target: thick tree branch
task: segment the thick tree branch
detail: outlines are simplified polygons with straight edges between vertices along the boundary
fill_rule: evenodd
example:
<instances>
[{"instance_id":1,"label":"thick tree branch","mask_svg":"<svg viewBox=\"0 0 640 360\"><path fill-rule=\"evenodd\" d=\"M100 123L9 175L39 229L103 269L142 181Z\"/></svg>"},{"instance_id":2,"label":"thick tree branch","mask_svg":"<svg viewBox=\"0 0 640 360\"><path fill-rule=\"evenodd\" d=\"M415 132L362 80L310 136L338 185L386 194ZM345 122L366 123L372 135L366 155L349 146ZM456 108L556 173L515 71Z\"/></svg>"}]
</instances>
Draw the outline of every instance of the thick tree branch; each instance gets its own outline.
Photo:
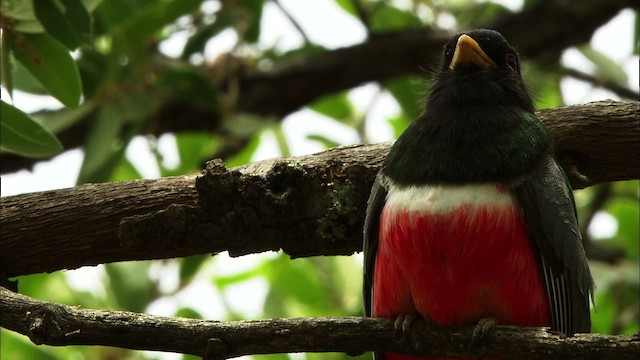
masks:
<instances>
[{"instance_id":1,"label":"thick tree branch","mask_svg":"<svg viewBox=\"0 0 640 360\"><path fill-rule=\"evenodd\" d=\"M168 258L227 251L234 256L270 250L282 250L294 257L317 255L346 255L361 250L361 234L365 205L372 182L388 150L389 144L345 146L312 155L263 161L228 170L218 161L210 162L201 176L192 175L160 179L85 185L74 188L4 197L0 203L0 273L8 277L118 261ZM640 156L640 118L638 102L624 103L608 101L544 110L537 113L554 136L556 156L567 172L575 189L603 182L640 178L637 160Z\"/></svg>"},{"instance_id":2,"label":"thick tree branch","mask_svg":"<svg viewBox=\"0 0 640 360\"><path fill-rule=\"evenodd\" d=\"M326 52L319 55L303 56L276 63L271 70L264 71L244 69L239 73L227 74L227 80L240 83L240 92L237 104L232 104L236 111L281 117L296 110L323 95L353 87L370 81L384 81L397 76L421 73L420 69L433 63L440 55L442 45L452 34L432 31L429 27L390 34L372 36L367 42L349 47ZM588 41L595 30L609 20L624 8L638 5L639 0L570 0L561 2L543 2L529 9L500 18L489 24L475 24L479 27L493 28L502 32L511 43L530 59L557 55L565 48ZM171 98L156 112L157 116L149 121L145 133L158 134L172 132L205 130L215 132L219 130L222 114L215 111L205 111ZM82 146L86 138L88 118L60 134L65 150ZM3 153L0 157L0 173L6 173L32 166L36 161ZM217 85L222 93L229 85L224 82Z\"/></svg>"},{"instance_id":3,"label":"thick tree branch","mask_svg":"<svg viewBox=\"0 0 640 360\"><path fill-rule=\"evenodd\" d=\"M496 326L481 340L471 345L473 327L434 328L421 321L416 321L410 331L410 338L421 339L422 347L418 350L394 332L393 320L351 317L343 318L306 318L224 322L162 317L128 312L84 309L36 300L0 287L0 324L6 328L28 336L35 344L62 345L104 345L130 349L163 351L196 355L208 359L224 359L252 354L304 352L343 352L354 355L372 351L428 356L459 356L508 359L578 359L582 360L601 359L636 359L640 349L639 335L623 336L583 334L568 338L541 328L522 328L507 326Z\"/></svg>"}]
</instances>

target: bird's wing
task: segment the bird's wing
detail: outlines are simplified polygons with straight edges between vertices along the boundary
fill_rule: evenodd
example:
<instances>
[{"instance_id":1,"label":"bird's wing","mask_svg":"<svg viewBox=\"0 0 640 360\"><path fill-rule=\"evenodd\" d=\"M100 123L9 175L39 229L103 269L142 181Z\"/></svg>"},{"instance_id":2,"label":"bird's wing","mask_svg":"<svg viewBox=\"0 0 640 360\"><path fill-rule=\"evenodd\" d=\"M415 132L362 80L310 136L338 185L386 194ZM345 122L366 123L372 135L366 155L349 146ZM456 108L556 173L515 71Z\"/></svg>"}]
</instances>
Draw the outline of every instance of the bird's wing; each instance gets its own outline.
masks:
<instances>
[{"instance_id":1,"label":"bird's wing","mask_svg":"<svg viewBox=\"0 0 640 360\"><path fill-rule=\"evenodd\" d=\"M590 303L593 298L594 286L583 247L576 216L573 194L565 174L550 154L537 167L531 176L514 190L523 213L530 237L535 245L537 258L546 288L552 315L552 330L560 331L570 336L578 332L591 332Z\"/></svg>"},{"instance_id":2,"label":"bird's wing","mask_svg":"<svg viewBox=\"0 0 640 360\"><path fill-rule=\"evenodd\" d=\"M385 187L385 176L380 172L375 179L367 205L364 227L364 241L363 245L364 257L364 269L363 292L365 315L372 316L373 294L373 283L376 254L378 245L380 216L386 200L387 191Z\"/></svg>"}]
</instances>

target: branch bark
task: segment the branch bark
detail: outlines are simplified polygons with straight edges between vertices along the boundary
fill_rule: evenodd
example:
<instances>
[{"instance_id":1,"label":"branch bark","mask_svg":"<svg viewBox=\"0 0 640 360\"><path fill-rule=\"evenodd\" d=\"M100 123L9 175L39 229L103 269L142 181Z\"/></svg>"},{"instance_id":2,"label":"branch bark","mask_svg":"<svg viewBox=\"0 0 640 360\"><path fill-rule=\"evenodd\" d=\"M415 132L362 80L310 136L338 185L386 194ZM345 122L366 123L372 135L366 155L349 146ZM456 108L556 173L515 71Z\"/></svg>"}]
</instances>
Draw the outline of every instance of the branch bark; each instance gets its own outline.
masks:
<instances>
[{"instance_id":1,"label":"branch bark","mask_svg":"<svg viewBox=\"0 0 640 360\"><path fill-rule=\"evenodd\" d=\"M640 351L640 338L638 334L630 336L617 336L594 334L581 334L569 338L542 328L522 328L510 326L495 326L485 337L471 345L473 326L446 328L434 328L422 321L414 322L406 339L397 335L391 319L350 317L342 318L306 318L224 322L162 317L129 312L84 309L36 300L0 287L0 324L6 328L28 336L35 344L60 345L101 345L140 350L150 350L197 355L207 359L225 359L244 355L301 352L344 352L354 356L369 351L388 352L418 356L454 356L459 357L544 360L553 359L616 359L620 360L635 359ZM422 345L418 348L412 345L418 342Z\"/></svg>"},{"instance_id":2,"label":"branch bark","mask_svg":"<svg viewBox=\"0 0 640 360\"><path fill-rule=\"evenodd\" d=\"M263 161L227 170L220 160L209 162L202 174L160 179L85 185L74 188L4 197L0 203L0 225L3 231L0 240L0 273L8 277L118 261L168 258L227 251L233 256L281 249L293 257L320 255L348 255L361 250L361 235L365 206L373 180L389 148L389 143L369 145L355 145L337 148L313 155ZM574 188L581 188L602 182L640 178L637 160L640 156L640 119L639 102L626 103L607 101L545 110L537 113L555 139L555 155L567 173Z\"/></svg>"},{"instance_id":3,"label":"branch bark","mask_svg":"<svg viewBox=\"0 0 640 360\"><path fill-rule=\"evenodd\" d=\"M244 69L228 76L227 81L216 85L222 94L231 81L240 85L238 103L230 104L234 110L268 116L283 117L323 95L351 88L367 82L376 81L381 82L398 76L421 73L421 69L434 62L440 56L442 45L451 37L450 33L436 32L427 27L397 33L372 36L367 42L349 47L325 52L314 56L303 56L278 62L269 70ZM530 59L548 57L555 58L564 48L587 42L596 29L607 22L622 9L639 5L639 0L570 0L561 2L543 2L524 11L502 17L489 24L476 24L477 27L489 27L502 32L511 43ZM218 131L224 114L218 112L199 109L177 99L170 99L157 112L155 118L149 120L144 133L156 134L185 131ZM60 134L65 149L72 149L84 144L92 115ZM0 157L0 173L16 171L34 164L35 160L2 153ZM212 69L200 69L206 74ZM156 71L164 71L161 66ZM173 63L167 60L160 63Z\"/></svg>"}]
</instances>

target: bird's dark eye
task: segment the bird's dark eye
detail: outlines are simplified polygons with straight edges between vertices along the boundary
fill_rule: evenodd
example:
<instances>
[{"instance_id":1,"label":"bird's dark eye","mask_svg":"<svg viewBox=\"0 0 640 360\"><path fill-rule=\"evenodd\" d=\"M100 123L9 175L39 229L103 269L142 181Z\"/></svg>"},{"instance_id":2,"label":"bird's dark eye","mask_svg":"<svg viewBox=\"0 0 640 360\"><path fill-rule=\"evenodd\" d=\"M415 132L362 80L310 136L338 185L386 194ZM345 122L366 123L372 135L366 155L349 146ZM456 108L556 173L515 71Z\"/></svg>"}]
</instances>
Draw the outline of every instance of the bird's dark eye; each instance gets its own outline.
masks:
<instances>
[{"instance_id":1,"label":"bird's dark eye","mask_svg":"<svg viewBox=\"0 0 640 360\"><path fill-rule=\"evenodd\" d=\"M506 64L512 71L517 72L518 72L518 64L516 55L512 53L507 53L505 56L505 62Z\"/></svg>"}]
</instances>

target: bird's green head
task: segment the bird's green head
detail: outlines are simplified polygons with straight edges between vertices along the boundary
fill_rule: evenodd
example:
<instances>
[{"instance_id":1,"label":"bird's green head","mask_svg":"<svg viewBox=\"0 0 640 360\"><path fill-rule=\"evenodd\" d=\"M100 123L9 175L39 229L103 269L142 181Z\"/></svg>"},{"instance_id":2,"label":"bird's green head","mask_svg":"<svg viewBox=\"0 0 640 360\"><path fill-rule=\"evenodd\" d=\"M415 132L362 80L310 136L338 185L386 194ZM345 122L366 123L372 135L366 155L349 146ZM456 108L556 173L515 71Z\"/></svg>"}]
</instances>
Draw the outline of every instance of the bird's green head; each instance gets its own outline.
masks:
<instances>
[{"instance_id":1,"label":"bird's green head","mask_svg":"<svg viewBox=\"0 0 640 360\"><path fill-rule=\"evenodd\" d=\"M431 106L492 105L516 107L528 112L533 112L534 106L521 77L521 71L518 53L505 39L499 32L487 29L480 29L457 34L444 46L442 66L438 74L429 100Z\"/></svg>"},{"instance_id":2,"label":"bird's green head","mask_svg":"<svg viewBox=\"0 0 640 360\"><path fill-rule=\"evenodd\" d=\"M459 71L462 69L473 70L499 70L520 74L520 68L518 60L518 55L515 49L508 44L501 34L493 30L481 29L465 33L459 33L444 46L444 70Z\"/></svg>"}]
</instances>

